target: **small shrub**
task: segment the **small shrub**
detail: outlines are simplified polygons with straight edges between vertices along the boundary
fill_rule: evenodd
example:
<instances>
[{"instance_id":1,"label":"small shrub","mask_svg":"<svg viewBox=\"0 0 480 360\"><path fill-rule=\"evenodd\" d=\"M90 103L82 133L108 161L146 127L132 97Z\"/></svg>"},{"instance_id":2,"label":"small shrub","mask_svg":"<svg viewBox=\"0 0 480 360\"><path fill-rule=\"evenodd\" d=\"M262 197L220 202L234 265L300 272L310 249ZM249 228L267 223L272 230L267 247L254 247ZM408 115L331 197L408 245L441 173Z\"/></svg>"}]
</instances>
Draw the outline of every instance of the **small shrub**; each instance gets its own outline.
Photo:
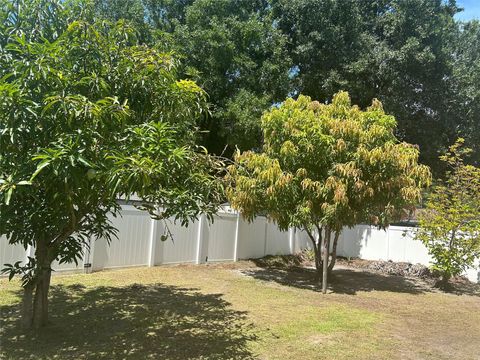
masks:
<instances>
[{"instance_id":1,"label":"small shrub","mask_svg":"<svg viewBox=\"0 0 480 360\"><path fill-rule=\"evenodd\" d=\"M472 151L462 147L464 140L460 138L449 150L447 154L440 157L450 168L445 181L439 181L427 199L426 210L419 215L419 228L415 236L426 246L434 260L432 270L436 271L441 273L442 279L437 285L444 288L448 288L448 283L450 278L461 274L468 267L473 266L475 259L480 258L480 169L473 166L464 164L463 157Z\"/></svg>"}]
</instances>

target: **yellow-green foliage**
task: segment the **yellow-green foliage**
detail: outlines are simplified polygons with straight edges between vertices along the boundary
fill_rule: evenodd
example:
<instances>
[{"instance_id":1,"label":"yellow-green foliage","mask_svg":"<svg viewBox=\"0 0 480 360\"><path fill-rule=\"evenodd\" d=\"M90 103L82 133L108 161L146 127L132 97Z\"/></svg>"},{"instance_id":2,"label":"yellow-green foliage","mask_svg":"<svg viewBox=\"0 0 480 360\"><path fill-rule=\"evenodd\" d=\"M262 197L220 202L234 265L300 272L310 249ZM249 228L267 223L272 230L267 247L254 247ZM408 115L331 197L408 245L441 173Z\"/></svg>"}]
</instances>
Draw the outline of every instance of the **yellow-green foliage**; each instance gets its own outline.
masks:
<instances>
[{"instance_id":1,"label":"yellow-green foliage","mask_svg":"<svg viewBox=\"0 0 480 360\"><path fill-rule=\"evenodd\" d=\"M451 170L447 174L446 181L440 181L433 189L427 200L426 209L419 217L419 228L416 237L426 245L434 259L433 268L441 272L445 283L452 276L458 275L469 266L473 265L475 259L480 257L480 169L473 166L464 164L463 157L472 151L462 147L464 140L460 138L450 149L446 155L439 158L448 164Z\"/></svg>"},{"instance_id":2,"label":"yellow-green foliage","mask_svg":"<svg viewBox=\"0 0 480 360\"><path fill-rule=\"evenodd\" d=\"M333 229L340 229L344 226L352 226L360 222L369 222L384 226L400 216L406 207L416 204L420 200L422 188L430 183L430 172L427 167L418 164L419 150L413 145L398 141L394 135L396 120L385 113L380 102L376 100L365 110L352 106L348 93L340 92L335 95L331 104L321 104L305 96L299 96L298 100L288 99L278 108L274 108L262 116L262 127L265 141L262 153L246 152L236 154L235 164L228 168L227 179L229 183L227 194L233 207L240 210L249 220L259 213L266 213L284 229L290 226L309 228L313 225L327 225Z\"/></svg>"}]
</instances>

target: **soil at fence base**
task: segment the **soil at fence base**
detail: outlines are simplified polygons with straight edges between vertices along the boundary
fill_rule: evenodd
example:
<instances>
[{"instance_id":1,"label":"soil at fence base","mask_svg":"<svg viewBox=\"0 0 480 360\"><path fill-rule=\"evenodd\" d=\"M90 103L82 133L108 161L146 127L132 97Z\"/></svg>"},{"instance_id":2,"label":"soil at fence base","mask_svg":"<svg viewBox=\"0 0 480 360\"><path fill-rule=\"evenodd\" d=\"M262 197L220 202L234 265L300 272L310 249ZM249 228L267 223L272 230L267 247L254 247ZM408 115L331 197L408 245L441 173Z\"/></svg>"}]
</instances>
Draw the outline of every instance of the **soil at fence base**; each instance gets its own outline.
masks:
<instances>
[{"instance_id":1,"label":"soil at fence base","mask_svg":"<svg viewBox=\"0 0 480 360\"><path fill-rule=\"evenodd\" d=\"M346 267L389 275L420 278L426 280L430 280L434 283L440 279L440 274L433 272L427 267L421 264L413 264L406 262L380 261L376 261L353 258L337 257L336 267ZM256 265L262 267L285 268L314 267L314 260L309 252L303 252L293 255L269 256L259 259L252 260ZM453 283L457 283L461 284L470 282L467 278L462 276L458 276L450 280Z\"/></svg>"},{"instance_id":2,"label":"soil at fence base","mask_svg":"<svg viewBox=\"0 0 480 360\"><path fill-rule=\"evenodd\" d=\"M389 275L420 278L426 280L430 280L436 283L441 277L440 273L431 270L427 267L421 264L413 264L406 262L380 261L372 261L354 258L355 259L349 259L341 257L337 259L337 264L350 267L379 273ZM469 284L471 283L466 276L456 276L450 280L450 283L455 284Z\"/></svg>"}]
</instances>

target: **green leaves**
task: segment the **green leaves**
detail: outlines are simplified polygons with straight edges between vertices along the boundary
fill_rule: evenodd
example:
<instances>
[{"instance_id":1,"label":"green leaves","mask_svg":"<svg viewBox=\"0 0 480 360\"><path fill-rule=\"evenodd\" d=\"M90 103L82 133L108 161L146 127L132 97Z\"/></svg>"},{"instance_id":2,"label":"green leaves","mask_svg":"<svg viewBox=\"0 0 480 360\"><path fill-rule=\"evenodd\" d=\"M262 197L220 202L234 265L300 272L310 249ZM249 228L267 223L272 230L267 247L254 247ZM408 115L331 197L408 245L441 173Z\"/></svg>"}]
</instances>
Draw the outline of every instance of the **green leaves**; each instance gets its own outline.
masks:
<instances>
[{"instance_id":1,"label":"green leaves","mask_svg":"<svg viewBox=\"0 0 480 360\"><path fill-rule=\"evenodd\" d=\"M426 209L422 211L419 217L419 228L416 235L417 239L423 242L428 249L433 258L433 268L441 272L446 282L452 276L461 274L468 266L472 266L475 260L480 257L480 169L473 166L464 164L465 156L472 151L463 147L464 139L458 139L456 143L450 147L448 152L440 157L450 168L445 181L438 181L427 198Z\"/></svg>"},{"instance_id":2,"label":"green leaves","mask_svg":"<svg viewBox=\"0 0 480 360\"><path fill-rule=\"evenodd\" d=\"M10 175L5 179L0 178L0 195L2 195L5 205L9 205L13 193L17 186L26 186L31 185L31 181L27 180L25 180L15 181L13 175Z\"/></svg>"},{"instance_id":3,"label":"green leaves","mask_svg":"<svg viewBox=\"0 0 480 360\"><path fill-rule=\"evenodd\" d=\"M372 98L378 98L384 103L385 109L397 119L401 136L407 142L419 145L422 150L421 159L438 173L442 173L442 164L438 162L438 154L457 136L462 128L475 129L473 118L478 118L478 65L478 27L466 25L467 32L463 30L464 25L455 22L454 14L459 11L454 2L440 1L421 1L377 0L359 1L337 0L324 1L312 0L277 0L272 3L275 24L288 38L287 48L296 68L294 74L297 93L302 93L320 101L331 101L331 95L341 90L348 90L355 103L363 107L368 106ZM473 140L479 131L468 130L463 133Z\"/></svg>"},{"instance_id":4,"label":"green leaves","mask_svg":"<svg viewBox=\"0 0 480 360\"><path fill-rule=\"evenodd\" d=\"M13 264L4 264L4 268L0 272L0 274L7 274L10 281L17 275L21 276L22 282L22 286L26 286L29 283L34 279L35 273L34 268L35 270L36 263L35 259L31 257L27 257L27 260L24 264L22 261L18 261Z\"/></svg>"},{"instance_id":5,"label":"green leaves","mask_svg":"<svg viewBox=\"0 0 480 360\"><path fill-rule=\"evenodd\" d=\"M288 99L279 107L264 114L262 121L265 142L262 153L244 152L235 156L235 165L229 166L226 178L228 183L227 194L233 206L238 209L249 219L260 213L266 213L284 229L293 226L304 228L320 224L340 230L345 226L352 226L361 222L367 222L382 226L402 216L405 209L419 202L422 188L430 183L430 173L427 167L418 164L419 151L407 143L399 143L394 136L395 120L384 112L380 103L375 99L373 105L364 111L351 104L348 93L341 92L333 96L333 102L328 105L318 103L305 96L299 96L298 100Z\"/></svg>"},{"instance_id":6,"label":"green leaves","mask_svg":"<svg viewBox=\"0 0 480 360\"><path fill-rule=\"evenodd\" d=\"M35 178L42 170L44 168L50 164L50 160L48 158L46 159L45 160L45 156L43 156L43 160L38 164L36 169L34 173L32 175L30 179L30 181L33 181ZM33 159L34 160L39 159L39 157L38 156Z\"/></svg>"},{"instance_id":7,"label":"green leaves","mask_svg":"<svg viewBox=\"0 0 480 360\"><path fill-rule=\"evenodd\" d=\"M274 102L282 100L289 92L290 79L288 75L291 64L290 58L285 49L287 38L272 23L271 12L273 6L268 2L241 0L239 1L200 1L176 2L177 6L182 7L185 14L175 25L172 35L179 52L185 56L185 67L195 69L199 76L199 80L209 95L209 99L212 104L212 116L203 127L210 131L206 141L209 148L221 153L227 143L233 149L237 146L244 150L261 147L261 135L259 119L263 111L267 110ZM165 13L170 7L166 6Z\"/></svg>"},{"instance_id":8,"label":"green leaves","mask_svg":"<svg viewBox=\"0 0 480 360\"><path fill-rule=\"evenodd\" d=\"M11 187L6 191L5 200L5 204L8 205L10 204L10 201L14 188L13 186Z\"/></svg>"},{"instance_id":9,"label":"green leaves","mask_svg":"<svg viewBox=\"0 0 480 360\"><path fill-rule=\"evenodd\" d=\"M41 255L42 266L53 261L76 262L91 240L101 237L109 241L117 235L108 218L119 213L118 197L129 198L134 195L140 197L143 207L157 217L156 208L163 206L162 217L174 217L185 224L205 211L210 218L222 199L222 186L217 181L222 162L211 157L195 145L197 120L207 110L205 93L194 81L177 77L178 61L169 53L163 53L138 43L132 27L125 21L114 23L94 20L89 3L78 3L82 10L74 14L54 2L31 1L21 1L32 13L25 12L23 6L13 7L0 3L0 144L0 235L6 235L10 243L46 249ZM38 264L30 263L9 266L10 274L23 274L33 281ZM5 29L1 24L19 18L21 22ZM32 33L23 33L23 26L28 30L31 22Z\"/></svg>"}]
</instances>

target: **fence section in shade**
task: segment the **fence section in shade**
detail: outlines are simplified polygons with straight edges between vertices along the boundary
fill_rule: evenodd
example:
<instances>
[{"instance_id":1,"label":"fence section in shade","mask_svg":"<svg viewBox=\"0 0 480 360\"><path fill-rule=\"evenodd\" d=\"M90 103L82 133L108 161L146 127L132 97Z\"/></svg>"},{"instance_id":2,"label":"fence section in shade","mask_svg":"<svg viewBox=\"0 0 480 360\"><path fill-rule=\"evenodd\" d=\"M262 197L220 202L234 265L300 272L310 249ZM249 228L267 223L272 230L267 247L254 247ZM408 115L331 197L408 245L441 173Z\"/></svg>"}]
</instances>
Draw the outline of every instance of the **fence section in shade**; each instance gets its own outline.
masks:
<instances>
[{"instance_id":1,"label":"fence section in shade","mask_svg":"<svg viewBox=\"0 0 480 360\"><path fill-rule=\"evenodd\" d=\"M289 254L293 252L289 243L289 232L281 232L274 223L269 222L265 217L257 217L253 222L249 223L240 218L238 214L227 208L219 212L214 218L214 222L210 224L204 216L184 227L170 220L165 222L152 220L146 212L141 211L130 205L122 205L121 216L110 219L114 227L118 228L118 239L114 239L108 244L106 240L102 239L91 242L90 250L85 252L83 259L78 265L72 264L60 264L54 262L53 267L56 271L79 270L83 269L85 263L91 264L92 269L96 271L109 268L137 266L185 263L199 263L263 257L267 254ZM10 246L4 236L0 240L0 263L4 264L26 259L26 253L22 246Z\"/></svg>"},{"instance_id":2,"label":"fence section in shade","mask_svg":"<svg viewBox=\"0 0 480 360\"><path fill-rule=\"evenodd\" d=\"M197 262L197 250L199 231L203 232L205 230L200 228L200 221L197 221L188 225L188 227L183 227L169 221L165 224L158 224L157 233L154 237L154 246L159 248L153 260L153 264L193 263ZM171 234L171 237L167 236L166 240L162 241L161 236L165 234ZM168 226L168 231L163 227Z\"/></svg>"},{"instance_id":3,"label":"fence section in shade","mask_svg":"<svg viewBox=\"0 0 480 360\"><path fill-rule=\"evenodd\" d=\"M276 225L260 215L251 222L247 222L229 208L222 209L214 219L214 223L209 223L204 216L184 227L171 221L164 222L152 220L147 213L141 211L130 205L122 205L122 217L111 218L113 224L118 230L118 239L113 239L109 245L104 239L92 241L90 251L85 252L83 260L78 265L53 263L53 268L57 271L81 271L86 263L90 263L93 270L102 270L107 268L184 263L201 263L219 261L234 261L238 259L258 258L268 255L283 255L296 253L306 248L311 248L311 244L305 232L298 230L280 231ZM388 260L429 265L431 258L422 243L413 239L413 228L392 226L385 230L366 225L359 225L351 229L343 229L337 249L339 256L356 257L368 260ZM25 251L20 245L10 246L5 237L0 237L0 265L26 260L27 253L32 256L34 249L30 248ZM480 282L480 273L478 266L465 272L470 280ZM165 234L172 234L163 241Z\"/></svg>"},{"instance_id":4,"label":"fence section in shade","mask_svg":"<svg viewBox=\"0 0 480 360\"><path fill-rule=\"evenodd\" d=\"M2 269L4 264L12 264L18 261L22 261L26 260L27 255L25 249L20 245L10 245L6 237L0 237L0 266Z\"/></svg>"}]
</instances>

